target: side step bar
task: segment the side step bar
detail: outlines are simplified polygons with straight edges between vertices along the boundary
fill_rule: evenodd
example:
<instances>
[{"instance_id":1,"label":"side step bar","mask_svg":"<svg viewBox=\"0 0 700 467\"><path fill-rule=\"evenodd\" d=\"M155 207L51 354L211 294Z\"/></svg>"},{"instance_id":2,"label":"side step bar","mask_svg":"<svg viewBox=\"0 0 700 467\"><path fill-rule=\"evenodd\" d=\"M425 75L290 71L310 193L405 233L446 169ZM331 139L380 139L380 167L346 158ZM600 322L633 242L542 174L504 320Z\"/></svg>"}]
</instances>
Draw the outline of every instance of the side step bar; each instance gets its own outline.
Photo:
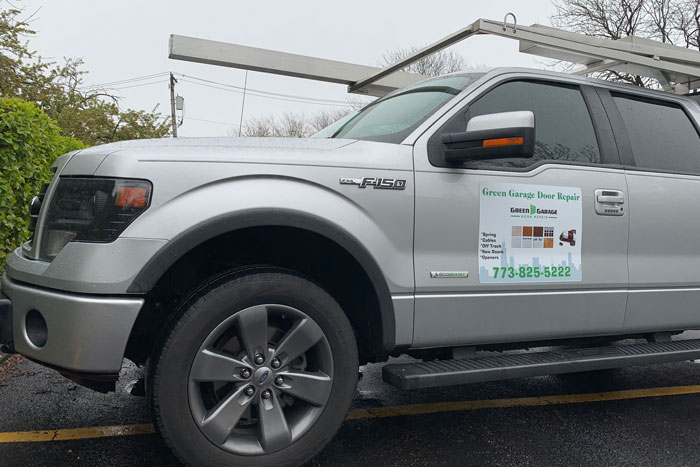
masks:
<instances>
[{"instance_id":1,"label":"side step bar","mask_svg":"<svg viewBox=\"0 0 700 467\"><path fill-rule=\"evenodd\" d=\"M468 359L438 360L418 363L390 364L383 367L383 378L385 382L402 389L416 389L537 376L597 370L699 359L700 355L700 339L621 345L578 349L570 349L531 353L492 355Z\"/></svg>"}]
</instances>

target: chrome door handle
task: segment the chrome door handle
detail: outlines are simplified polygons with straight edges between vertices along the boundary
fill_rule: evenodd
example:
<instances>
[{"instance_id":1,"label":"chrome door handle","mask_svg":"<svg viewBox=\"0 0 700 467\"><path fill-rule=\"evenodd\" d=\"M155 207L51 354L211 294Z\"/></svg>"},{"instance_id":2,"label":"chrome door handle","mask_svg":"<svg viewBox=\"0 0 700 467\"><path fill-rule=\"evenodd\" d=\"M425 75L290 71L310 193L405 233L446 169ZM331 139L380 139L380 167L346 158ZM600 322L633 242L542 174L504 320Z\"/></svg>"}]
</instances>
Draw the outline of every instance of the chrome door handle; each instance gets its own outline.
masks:
<instances>
[{"instance_id":1,"label":"chrome door handle","mask_svg":"<svg viewBox=\"0 0 700 467\"><path fill-rule=\"evenodd\" d=\"M595 210L597 214L609 216L622 216L624 213L624 194L621 190L607 189L596 189L594 195L595 203Z\"/></svg>"},{"instance_id":2,"label":"chrome door handle","mask_svg":"<svg viewBox=\"0 0 700 467\"><path fill-rule=\"evenodd\" d=\"M620 194L621 195L600 195L596 196L596 198L597 202L602 203L620 204L624 203L624 196Z\"/></svg>"}]
</instances>

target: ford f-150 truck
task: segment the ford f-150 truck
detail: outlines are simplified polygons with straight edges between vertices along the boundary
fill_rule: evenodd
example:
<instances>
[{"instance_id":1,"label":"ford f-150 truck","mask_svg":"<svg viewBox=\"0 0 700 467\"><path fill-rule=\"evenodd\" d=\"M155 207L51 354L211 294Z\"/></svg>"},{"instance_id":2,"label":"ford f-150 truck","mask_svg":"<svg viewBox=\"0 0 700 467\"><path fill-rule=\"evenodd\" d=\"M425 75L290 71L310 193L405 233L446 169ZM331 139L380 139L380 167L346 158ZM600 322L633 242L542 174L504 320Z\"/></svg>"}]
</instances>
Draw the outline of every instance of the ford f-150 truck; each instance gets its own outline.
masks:
<instances>
[{"instance_id":1,"label":"ford f-150 truck","mask_svg":"<svg viewBox=\"0 0 700 467\"><path fill-rule=\"evenodd\" d=\"M146 367L146 388L157 429L182 462L197 466L296 466L316 455L339 429L355 393L359 365L405 354L418 359L385 365L383 379L402 390L700 358L700 340L673 340L683 330L700 329L700 166L699 107L693 98L552 72L509 68L437 77L388 94L309 139L166 139L109 144L67 154L55 160L53 179L31 203L33 238L9 255L0 295L0 342L9 350L51 367L86 386L105 391L114 388L124 357Z\"/></svg>"}]
</instances>

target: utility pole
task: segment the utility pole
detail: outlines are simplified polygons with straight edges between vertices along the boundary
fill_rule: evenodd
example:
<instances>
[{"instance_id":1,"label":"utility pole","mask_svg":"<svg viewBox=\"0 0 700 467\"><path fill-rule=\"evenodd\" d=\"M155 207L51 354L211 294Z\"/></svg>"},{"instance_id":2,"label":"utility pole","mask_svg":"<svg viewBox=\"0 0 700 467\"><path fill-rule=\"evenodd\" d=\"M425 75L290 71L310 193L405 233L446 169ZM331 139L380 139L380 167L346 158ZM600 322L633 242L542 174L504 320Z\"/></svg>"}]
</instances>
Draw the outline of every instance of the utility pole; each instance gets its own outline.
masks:
<instances>
[{"instance_id":1,"label":"utility pole","mask_svg":"<svg viewBox=\"0 0 700 467\"><path fill-rule=\"evenodd\" d=\"M171 107L172 129L173 137L177 137L177 127L176 110L175 93L174 88L177 81L174 76L172 72L170 74L170 93Z\"/></svg>"}]
</instances>

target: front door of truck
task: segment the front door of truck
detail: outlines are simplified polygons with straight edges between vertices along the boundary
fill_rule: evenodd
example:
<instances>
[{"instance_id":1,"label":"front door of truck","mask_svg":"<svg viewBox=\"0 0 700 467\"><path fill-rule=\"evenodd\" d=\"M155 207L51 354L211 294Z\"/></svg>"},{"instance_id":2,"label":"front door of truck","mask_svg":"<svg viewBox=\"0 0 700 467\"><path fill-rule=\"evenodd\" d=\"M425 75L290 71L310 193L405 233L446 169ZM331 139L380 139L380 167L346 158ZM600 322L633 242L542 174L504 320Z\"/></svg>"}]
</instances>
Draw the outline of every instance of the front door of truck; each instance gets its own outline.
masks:
<instances>
[{"instance_id":1,"label":"front door of truck","mask_svg":"<svg viewBox=\"0 0 700 467\"><path fill-rule=\"evenodd\" d=\"M600 100L594 89L572 83L509 76L491 83L460 108L455 109L416 142L414 155L416 167L415 263L416 285L414 347L452 346L512 341L528 341L620 332L623 324L628 283L627 255L628 219L625 209L626 181ZM442 134L464 130L469 120L476 116L524 110L535 113L535 156L527 159L501 158L468 162L458 168L441 162Z\"/></svg>"}]
</instances>

